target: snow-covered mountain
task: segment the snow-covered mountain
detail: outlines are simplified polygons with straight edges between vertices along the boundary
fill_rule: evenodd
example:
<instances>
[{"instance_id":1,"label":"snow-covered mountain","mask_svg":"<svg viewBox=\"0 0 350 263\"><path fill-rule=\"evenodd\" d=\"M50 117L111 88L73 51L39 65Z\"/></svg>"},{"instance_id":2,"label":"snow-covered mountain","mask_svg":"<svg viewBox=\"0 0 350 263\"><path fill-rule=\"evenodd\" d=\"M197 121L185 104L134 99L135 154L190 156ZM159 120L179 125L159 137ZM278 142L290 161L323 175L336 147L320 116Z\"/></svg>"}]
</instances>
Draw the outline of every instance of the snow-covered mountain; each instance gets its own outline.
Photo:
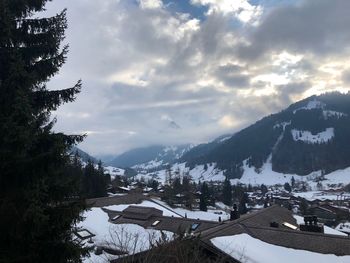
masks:
<instances>
[{"instance_id":1,"label":"snow-covered mountain","mask_svg":"<svg viewBox=\"0 0 350 263\"><path fill-rule=\"evenodd\" d=\"M251 168L259 174L267 165L271 165L271 172L277 172L283 174L308 175L319 170L323 174L328 174L339 169L344 169L350 166L350 94L330 93L318 96L313 96L293 104L279 113L268 116L228 138L218 144L214 142L195 147L183 155L180 161L184 163L191 169L200 165L215 163L217 169L222 170L229 178L242 178L247 168Z\"/></svg>"},{"instance_id":2,"label":"snow-covered mountain","mask_svg":"<svg viewBox=\"0 0 350 263\"><path fill-rule=\"evenodd\" d=\"M318 96L313 96L293 104L281 112L266 117L246 128L232 135L224 135L208 143L195 146L190 145L174 146L154 146L135 149L122 154L106 164L116 167L131 167L139 172L138 177L153 178L164 183L169 166L173 173L184 174L190 174L195 181L223 181L226 176L237 182L248 184L266 184L270 185L289 182L293 176L297 181L308 181L311 187L316 188L320 179L326 186L350 183L350 94L331 93Z\"/></svg>"},{"instance_id":3,"label":"snow-covered mountain","mask_svg":"<svg viewBox=\"0 0 350 263\"><path fill-rule=\"evenodd\" d=\"M126 152L118 156L111 161L106 164L118 167L131 167L138 170L158 170L170 164L174 163L193 147L193 145L187 144L186 145L174 146L168 146L158 145L141 148L134 149Z\"/></svg>"}]
</instances>

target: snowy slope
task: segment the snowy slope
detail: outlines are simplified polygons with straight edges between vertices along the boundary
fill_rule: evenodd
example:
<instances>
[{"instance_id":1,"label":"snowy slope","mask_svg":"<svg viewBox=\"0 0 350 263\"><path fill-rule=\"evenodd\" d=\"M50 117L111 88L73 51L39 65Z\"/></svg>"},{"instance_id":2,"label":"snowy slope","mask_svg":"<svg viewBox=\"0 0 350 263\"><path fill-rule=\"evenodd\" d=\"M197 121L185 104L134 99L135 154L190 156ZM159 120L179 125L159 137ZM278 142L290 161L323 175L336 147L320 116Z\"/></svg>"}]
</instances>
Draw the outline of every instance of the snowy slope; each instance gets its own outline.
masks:
<instances>
[{"instance_id":1,"label":"snowy slope","mask_svg":"<svg viewBox=\"0 0 350 263\"><path fill-rule=\"evenodd\" d=\"M170 163L174 163L177 159L181 158L183 154L190 150L194 146L190 144L184 144L186 145L171 146L155 145L147 147L138 148L130 150L116 157L108 163L108 165L120 167L131 167L138 170L145 170L156 169L159 167L164 166Z\"/></svg>"},{"instance_id":2,"label":"snowy slope","mask_svg":"<svg viewBox=\"0 0 350 263\"><path fill-rule=\"evenodd\" d=\"M293 111L293 115L294 114L298 111L303 110L308 110L319 109L323 109L326 105L326 104L316 99L312 99L314 100L308 101L306 105L297 109Z\"/></svg>"},{"instance_id":3,"label":"snowy slope","mask_svg":"<svg viewBox=\"0 0 350 263\"><path fill-rule=\"evenodd\" d=\"M200 181L221 181L225 180L224 171L217 169L215 163L207 165L207 169L205 169L205 165L198 165L191 169L187 168L185 163L176 163L171 166L171 173L174 174L178 171L181 176L187 174L191 176L192 180L197 182ZM166 172L167 172L166 168L161 170L149 173L141 173L137 175L137 179L155 179L165 185Z\"/></svg>"},{"instance_id":4,"label":"snowy slope","mask_svg":"<svg viewBox=\"0 0 350 263\"><path fill-rule=\"evenodd\" d=\"M116 176L124 176L125 170L121 168L110 166L105 166L104 169L104 173L106 174L110 174L111 176L112 181Z\"/></svg>"},{"instance_id":5,"label":"snowy slope","mask_svg":"<svg viewBox=\"0 0 350 263\"><path fill-rule=\"evenodd\" d=\"M322 176L325 180L321 181L324 189L328 189L332 185L337 185L341 184L345 185L350 183L350 167L345 169L338 170L323 176L321 171L315 171L305 176L301 176L296 174L289 174L279 173L272 170L272 164L269 159L259 170L252 166L249 166L246 159L242 168L244 173L240 179L231 179L232 184L242 183L243 184L259 185L264 184L268 186L279 184L290 183L293 176L296 182L307 182L313 190L317 190L317 184L316 179ZM188 173L194 181L225 181L224 171L216 168L215 164L208 164L207 170L204 169L204 165L198 165L191 170L185 166L185 162L180 164L174 164L171 168L171 172L179 171L181 175ZM162 170L151 173L139 174L137 176L138 179L155 179L164 184L166 175L166 170Z\"/></svg>"},{"instance_id":6,"label":"snowy slope","mask_svg":"<svg viewBox=\"0 0 350 263\"><path fill-rule=\"evenodd\" d=\"M161 168L165 166L173 163L180 159L184 154L194 147L194 145L190 144L191 145L173 146L164 146L155 157L151 160L147 162L137 164L131 167L134 169L139 171L146 170L156 170L157 168Z\"/></svg>"},{"instance_id":7,"label":"snowy slope","mask_svg":"<svg viewBox=\"0 0 350 263\"><path fill-rule=\"evenodd\" d=\"M348 116L348 114L341 112L330 110L323 110L323 115L324 119L336 118L339 119L339 118Z\"/></svg>"},{"instance_id":8,"label":"snowy slope","mask_svg":"<svg viewBox=\"0 0 350 263\"><path fill-rule=\"evenodd\" d=\"M303 131L295 129L290 130L294 140L295 141L301 141L312 144L325 143L331 140L334 136L334 128L327 128L326 130L315 134L313 134L309 131Z\"/></svg>"},{"instance_id":9,"label":"snowy slope","mask_svg":"<svg viewBox=\"0 0 350 263\"><path fill-rule=\"evenodd\" d=\"M319 177L321 177L321 171L313 172L305 176L301 176L294 174L285 174L276 172L272 170L272 166L271 162L266 162L261 169L258 170L254 167L249 167L246 160L243 167L244 171L242 177L239 179L234 179L230 181L233 183L242 183L246 184L259 185L263 184L268 185L283 184L287 182L290 183L293 176L296 181L308 182L313 189L316 189L317 184L314 180ZM323 186L327 189L327 185L343 183L344 185L350 183L350 167L345 169L335 171L324 176L325 181L322 181Z\"/></svg>"},{"instance_id":10,"label":"snowy slope","mask_svg":"<svg viewBox=\"0 0 350 263\"><path fill-rule=\"evenodd\" d=\"M254 166L258 170L265 169L261 166L271 156L273 170L282 174L290 174L307 175L321 170L325 173L330 173L350 166L350 139L348 135L350 131L350 94L331 93L318 96L313 96L293 104L281 112L270 115L245 128L229 137L223 137L219 145L213 142L195 147L185 154L180 162L186 162L188 166L200 169L200 165L216 163L218 169L222 170L231 178L241 178L242 174L246 169L244 161L247 161L250 166ZM197 175L199 172L192 171Z\"/></svg>"}]
</instances>

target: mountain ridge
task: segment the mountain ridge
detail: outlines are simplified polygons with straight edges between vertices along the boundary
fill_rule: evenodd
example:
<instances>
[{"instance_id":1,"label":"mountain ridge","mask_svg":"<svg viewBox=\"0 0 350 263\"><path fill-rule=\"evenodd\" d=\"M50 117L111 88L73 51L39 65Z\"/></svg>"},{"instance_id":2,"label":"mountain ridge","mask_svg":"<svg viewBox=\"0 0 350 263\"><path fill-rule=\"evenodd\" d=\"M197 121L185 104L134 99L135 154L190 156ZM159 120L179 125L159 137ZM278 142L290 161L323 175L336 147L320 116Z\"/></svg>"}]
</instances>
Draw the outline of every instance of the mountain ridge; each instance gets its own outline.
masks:
<instances>
[{"instance_id":1,"label":"mountain ridge","mask_svg":"<svg viewBox=\"0 0 350 263\"><path fill-rule=\"evenodd\" d=\"M180 158L184 153L194 146L190 144L184 144L182 145L173 146L155 145L144 147L136 148L123 153L114 158L114 159L106 164L119 167L128 167L144 169L156 169L172 163L176 160Z\"/></svg>"},{"instance_id":2,"label":"mountain ridge","mask_svg":"<svg viewBox=\"0 0 350 263\"><path fill-rule=\"evenodd\" d=\"M243 173L243 166L245 162L259 170L271 157L273 171L284 173L294 173L300 175L306 175L313 171L321 170L325 173L329 173L338 169L343 169L350 166L350 138L346 138L350 131L350 95L335 92L307 98L295 103L278 113L267 116L238 132L221 144L211 148L211 142L205 147L199 145L183 155L180 161L185 163L191 168L197 165L209 163L215 163L219 169L225 171L225 175L231 178L240 178ZM325 134L331 137L327 140L320 141Z\"/></svg>"}]
</instances>

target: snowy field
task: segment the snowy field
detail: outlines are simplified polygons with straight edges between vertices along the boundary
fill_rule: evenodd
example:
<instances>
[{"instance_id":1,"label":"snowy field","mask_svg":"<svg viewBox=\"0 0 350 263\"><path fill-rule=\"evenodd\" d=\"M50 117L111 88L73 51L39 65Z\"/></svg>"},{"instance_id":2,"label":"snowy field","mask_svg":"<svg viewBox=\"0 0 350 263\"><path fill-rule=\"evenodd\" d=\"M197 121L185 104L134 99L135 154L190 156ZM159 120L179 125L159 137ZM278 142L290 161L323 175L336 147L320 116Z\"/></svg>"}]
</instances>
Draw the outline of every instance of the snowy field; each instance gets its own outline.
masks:
<instances>
[{"instance_id":1,"label":"snowy field","mask_svg":"<svg viewBox=\"0 0 350 263\"><path fill-rule=\"evenodd\" d=\"M319 109L323 109L326 105L326 104L320 101L316 100L310 100L312 101L308 101L307 105L299 108L293 111L293 113L294 115L297 111L302 110L306 110Z\"/></svg>"},{"instance_id":2,"label":"snowy field","mask_svg":"<svg viewBox=\"0 0 350 263\"><path fill-rule=\"evenodd\" d=\"M350 262L350 256L340 256L340 257L330 254L323 254L302 250L287 248L270 244L254 238L246 234L238 234L240 235L218 237L211 239L211 243L219 249L244 263L281 263L279 262L288 263L302 262L305 263L330 263L328 262L337 263L341 263Z\"/></svg>"},{"instance_id":3,"label":"snowy field","mask_svg":"<svg viewBox=\"0 0 350 263\"><path fill-rule=\"evenodd\" d=\"M196 166L191 170L187 167L185 167L185 163L176 163L178 164L174 164L171 168L173 175L175 171L179 171L181 175L185 173L187 173L191 176L192 180L196 182L202 181L224 181L225 179L225 175L224 177L223 171L220 170L215 168L216 164L215 163L207 165L207 170L204 169L204 165L200 165ZM159 171L158 171L146 174L139 174L135 177L138 179L144 178L145 179L155 179L163 184L165 183L166 174L167 170L161 170Z\"/></svg>"},{"instance_id":4,"label":"snowy field","mask_svg":"<svg viewBox=\"0 0 350 263\"><path fill-rule=\"evenodd\" d=\"M245 184L258 185L264 184L270 186L278 184L282 185L287 182L291 182L292 176L298 182L307 182L312 189L313 190L317 190L317 183L314 179L321 177L321 171L316 171L304 176L293 174L285 174L276 172L272 170L271 158L268 158L268 161L258 170L254 167L249 167L247 160L243 162L243 167L244 171L242 177L239 179L232 179L230 183L234 184L241 183ZM215 167L215 163L208 165L207 171L204 169L204 165L197 165L191 170L187 167L185 167L185 163L175 164L172 167L172 172L179 170L180 174L187 173L190 175L195 182L212 181L224 181L225 179L224 172L216 168ZM325 180L321 181L324 189L329 189L331 184L332 185L344 184L345 185L350 183L350 167L342 170L338 170L324 176ZM166 170L161 170L153 173L143 174L139 174L136 176L139 180L142 178L146 180L151 179L156 179L164 185L166 176Z\"/></svg>"},{"instance_id":5,"label":"snowy field","mask_svg":"<svg viewBox=\"0 0 350 263\"><path fill-rule=\"evenodd\" d=\"M302 141L306 143L312 144L316 144L325 143L331 140L334 136L334 128L327 128L325 131L317 133L318 134L313 134L309 131L305 131L293 129L291 131L294 141Z\"/></svg>"},{"instance_id":6,"label":"snowy field","mask_svg":"<svg viewBox=\"0 0 350 263\"><path fill-rule=\"evenodd\" d=\"M111 175L111 180L114 180L116 176L124 176L125 170L123 169L111 166L105 166L104 169L104 173L107 174L107 173Z\"/></svg>"},{"instance_id":7,"label":"snowy field","mask_svg":"<svg viewBox=\"0 0 350 263\"><path fill-rule=\"evenodd\" d=\"M230 182L234 184L239 183L255 185L259 185L263 184L271 186L272 185L280 184L282 185L287 182L290 183L293 176L296 181L300 181L307 182L313 190L317 190L317 182L313 181L317 178L321 176L321 171L313 172L308 175L301 176L294 174L285 174L276 172L272 170L272 165L270 161L266 162L261 169L257 173L255 167L249 167L246 160L243 165L244 173L240 179L234 179ZM327 189L329 185L334 184L336 185L340 183L345 184L350 183L350 167L343 170L338 170L324 176L325 180L321 182L325 189Z\"/></svg>"}]
</instances>

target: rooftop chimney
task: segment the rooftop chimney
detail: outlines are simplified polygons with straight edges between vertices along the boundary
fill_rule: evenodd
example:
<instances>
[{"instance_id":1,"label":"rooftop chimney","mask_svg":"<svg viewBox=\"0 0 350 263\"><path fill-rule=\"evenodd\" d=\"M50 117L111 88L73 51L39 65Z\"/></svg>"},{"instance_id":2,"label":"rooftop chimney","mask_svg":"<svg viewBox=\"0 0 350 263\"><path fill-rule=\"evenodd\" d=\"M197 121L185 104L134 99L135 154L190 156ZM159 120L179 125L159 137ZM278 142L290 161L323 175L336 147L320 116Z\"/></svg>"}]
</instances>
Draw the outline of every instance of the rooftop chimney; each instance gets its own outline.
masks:
<instances>
[{"instance_id":1,"label":"rooftop chimney","mask_svg":"<svg viewBox=\"0 0 350 263\"><path fill-rule=\"evenodd\" d=\"M306 215L308 216L304 216L304 223L306 224L300 224L300 230L303 231L320 233L324 233L324 228L323 224L318 223L318 219L317 216L311 215Z\"/></svg>"}]
</instances>

